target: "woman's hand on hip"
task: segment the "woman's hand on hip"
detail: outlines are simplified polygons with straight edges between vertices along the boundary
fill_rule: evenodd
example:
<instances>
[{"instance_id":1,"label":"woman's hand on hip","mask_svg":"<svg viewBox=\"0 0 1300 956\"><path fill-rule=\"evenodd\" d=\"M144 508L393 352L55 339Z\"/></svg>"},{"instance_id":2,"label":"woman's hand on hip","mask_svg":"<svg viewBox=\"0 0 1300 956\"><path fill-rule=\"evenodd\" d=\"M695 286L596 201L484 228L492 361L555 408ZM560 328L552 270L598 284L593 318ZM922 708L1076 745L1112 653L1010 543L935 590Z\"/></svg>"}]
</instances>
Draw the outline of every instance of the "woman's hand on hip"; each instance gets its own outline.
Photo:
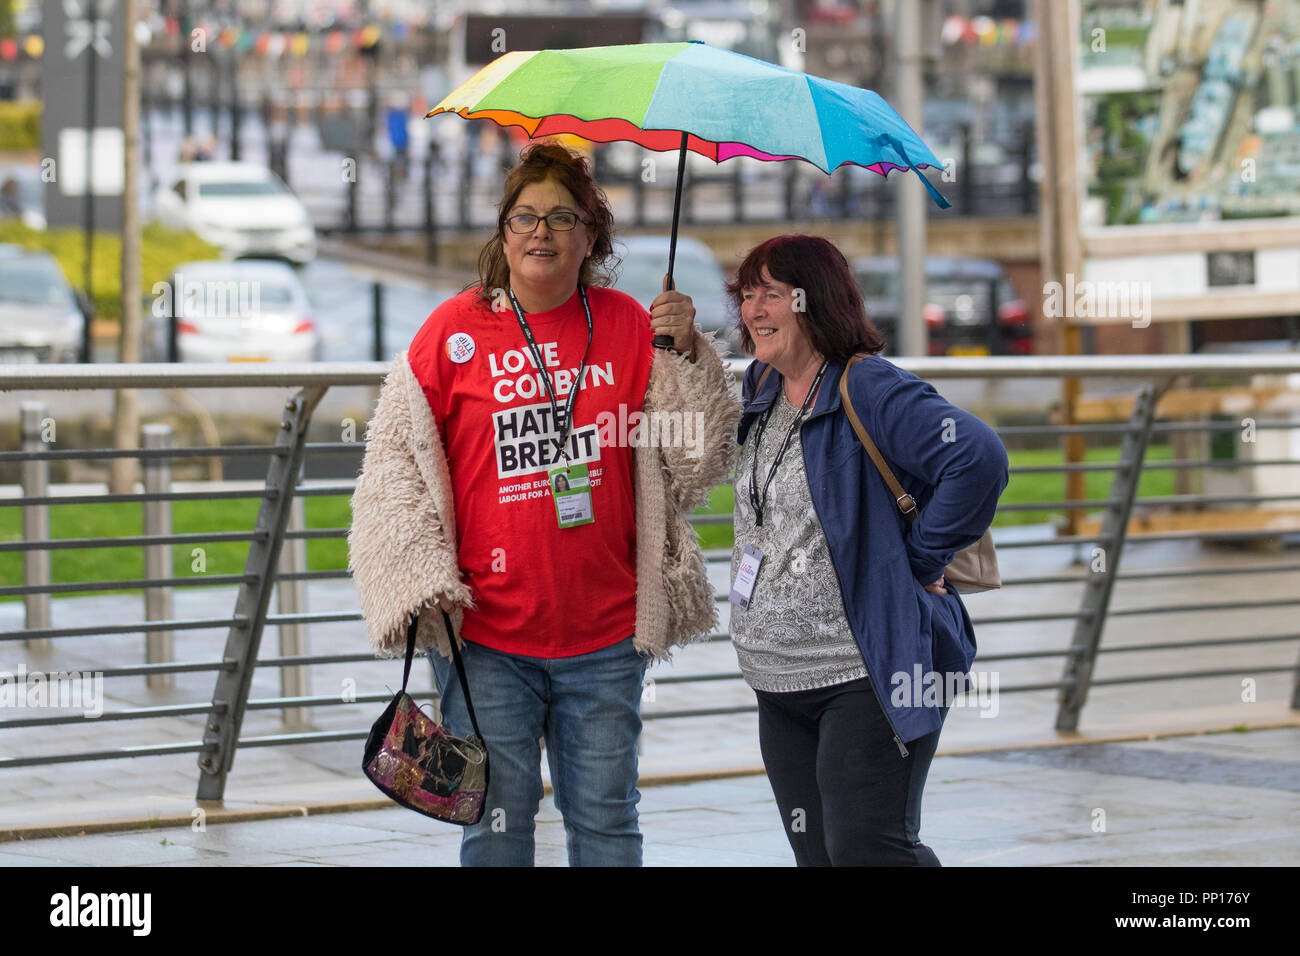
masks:
<instances>
[{"instance_id":1,"label":"woman's hand on hip","mask_svg":"<svg viewBox=\"0 0 1300 956\"><path fill-rule=\"evenodd\" d=\"M941 575L940 578L930 584L924 586L927 591L931 593L940 595L948 593L944 585L944 576Z\"/></svg>"},{"instance_id":2,"label":"woman's hand on hip","mask_svg":"<svg viewBox=\"0 0 1300 956\"><path fill-rule=\"evenodd\" d=\"M693 362L694 321L695 311L691 297L674 290L668 290L668 276L664 275L664 291L651 303L650 316L650 324L654 335L668 335L672 337L674 348L680 352L689 353L689 357Z\"/></svg>"}]
</instances>

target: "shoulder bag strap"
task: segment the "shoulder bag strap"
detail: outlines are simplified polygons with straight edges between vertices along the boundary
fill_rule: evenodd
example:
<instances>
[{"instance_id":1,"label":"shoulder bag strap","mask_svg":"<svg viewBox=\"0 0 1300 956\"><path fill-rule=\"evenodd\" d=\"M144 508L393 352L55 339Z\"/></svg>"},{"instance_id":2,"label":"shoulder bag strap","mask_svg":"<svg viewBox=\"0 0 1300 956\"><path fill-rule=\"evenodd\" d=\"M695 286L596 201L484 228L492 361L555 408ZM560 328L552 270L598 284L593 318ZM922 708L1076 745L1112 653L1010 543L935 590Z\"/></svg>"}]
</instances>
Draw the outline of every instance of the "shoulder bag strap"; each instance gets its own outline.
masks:
<instances>
[{"instance_id":1,"label":"shoulder bag strap","mask_svg":"<svg viewBox=\"0 0 1300 956\"><path fill-rule=\"evenodd\" d=\"M893 495L900 511L911 524L918 514L914 499L904 490L866 430L851 402L848 387L848 374L851 367L866 356L858 354L849 359L840 378L839 389L844 409L855 432Z\"/></svg>"},{"instance_id":2,"label":"shoulder bag strap","mask_svg":"<svg viewBox=\"0 0 1300 956\"><path fill-rule=\"evenodd\" d=\"M476 735L482 740L476 717L460 651L458 647L452 622L446 611L441 611L452 651L454 661L470 718ZM418 613L413 617L409 626L402 685L402 692L406 692L413 660L419 617Z\"/></svg>"}]
</instances>

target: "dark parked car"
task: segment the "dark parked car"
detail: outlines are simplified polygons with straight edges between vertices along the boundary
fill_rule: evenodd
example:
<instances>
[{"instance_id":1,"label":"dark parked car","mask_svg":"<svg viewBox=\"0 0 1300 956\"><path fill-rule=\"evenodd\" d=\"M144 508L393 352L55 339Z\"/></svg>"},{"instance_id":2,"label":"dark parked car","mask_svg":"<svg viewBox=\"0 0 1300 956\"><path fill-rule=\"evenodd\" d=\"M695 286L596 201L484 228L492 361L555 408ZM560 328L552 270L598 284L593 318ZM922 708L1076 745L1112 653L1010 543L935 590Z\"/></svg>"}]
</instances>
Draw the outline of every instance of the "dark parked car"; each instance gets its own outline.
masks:
<instances>
[{"instance_id":1,"label":"dark parked car","mask_svg":"<svg viewBox=\"0 0 1300 956\"><path fill-rule=\"evenodd\" d=\"M929 355L1024 355L1034 353L1033 336L1027 304L1017 297L1001 265L991 260L963 258L933 257L925 261L926 295L924 317L929 333ZM852 267L870 317L887 339L887 352L896 352L901 276L897 257L864 257L853 260Z\"/></svg>"}]
</instances>

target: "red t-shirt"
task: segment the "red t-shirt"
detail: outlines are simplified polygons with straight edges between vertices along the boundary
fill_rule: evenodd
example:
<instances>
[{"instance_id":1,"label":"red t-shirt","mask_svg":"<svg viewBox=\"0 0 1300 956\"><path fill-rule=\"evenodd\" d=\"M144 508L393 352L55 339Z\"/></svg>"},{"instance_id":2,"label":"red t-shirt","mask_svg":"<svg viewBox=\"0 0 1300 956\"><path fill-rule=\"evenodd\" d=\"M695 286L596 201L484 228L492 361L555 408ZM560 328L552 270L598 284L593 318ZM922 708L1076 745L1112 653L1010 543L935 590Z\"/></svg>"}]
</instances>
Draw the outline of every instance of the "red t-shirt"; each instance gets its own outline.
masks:
<instances>
[{"instance_id":1,"label":"red t-shirt","mask_svg":"<svg viewBox=\"0 0 1300 956\"><path fill-rule=\"evenodd\" d=\"M416 335L407 353L412 370L422 386L445 444L456 509L458 563L474 595L477 608L464 614L463 638L506 652L544 658L569 657L605 648L634 634L636 603L636 546L634 500L634 451L624 438L628 416L642 410L653 355L648 312L631 297L608 288L587 289L594 327L587 367L576 402L569 446L579 454L571 463L588 463L595 523L560 529L546 473L556 437L550 402L513 311L490 311L476 290L465 291L437 308ZM562 410L586 347L587 329L577 291L562 307L526 316Z\"/></svg>"}]
</instances>

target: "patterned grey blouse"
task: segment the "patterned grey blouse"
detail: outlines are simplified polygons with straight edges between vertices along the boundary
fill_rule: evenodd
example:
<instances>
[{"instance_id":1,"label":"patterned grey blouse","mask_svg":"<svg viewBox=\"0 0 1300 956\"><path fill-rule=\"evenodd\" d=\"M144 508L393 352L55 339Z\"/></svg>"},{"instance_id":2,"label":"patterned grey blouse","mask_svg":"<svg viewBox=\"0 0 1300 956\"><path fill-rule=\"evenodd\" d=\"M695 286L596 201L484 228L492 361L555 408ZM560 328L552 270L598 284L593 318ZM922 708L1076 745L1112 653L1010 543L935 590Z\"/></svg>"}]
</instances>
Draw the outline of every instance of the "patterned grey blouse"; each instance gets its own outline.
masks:
<instances>
[{"instance_id":1,"label":"patterned grey blouse","mask_svg":"<svg viewBox=\"0 0 1300 956\"><path fill-rule=\"evenodd\" d=\"M830 686L868 676L865 666L847 621L840 586L807 482L800 437L797 429L772 481L765 506L763 526L756 526L748 490L753 476L754 454L758 454L758 493L785 435L800 410L787 400L780 389L759 446L757 426L750 430L737 467L735 485L735 536L731 572L733 583L746 545L752 545L764 554L747 610L731 605L730 632L744 678L753 689L774 692L800 691Z\"/></svg>"}]
</instances>

